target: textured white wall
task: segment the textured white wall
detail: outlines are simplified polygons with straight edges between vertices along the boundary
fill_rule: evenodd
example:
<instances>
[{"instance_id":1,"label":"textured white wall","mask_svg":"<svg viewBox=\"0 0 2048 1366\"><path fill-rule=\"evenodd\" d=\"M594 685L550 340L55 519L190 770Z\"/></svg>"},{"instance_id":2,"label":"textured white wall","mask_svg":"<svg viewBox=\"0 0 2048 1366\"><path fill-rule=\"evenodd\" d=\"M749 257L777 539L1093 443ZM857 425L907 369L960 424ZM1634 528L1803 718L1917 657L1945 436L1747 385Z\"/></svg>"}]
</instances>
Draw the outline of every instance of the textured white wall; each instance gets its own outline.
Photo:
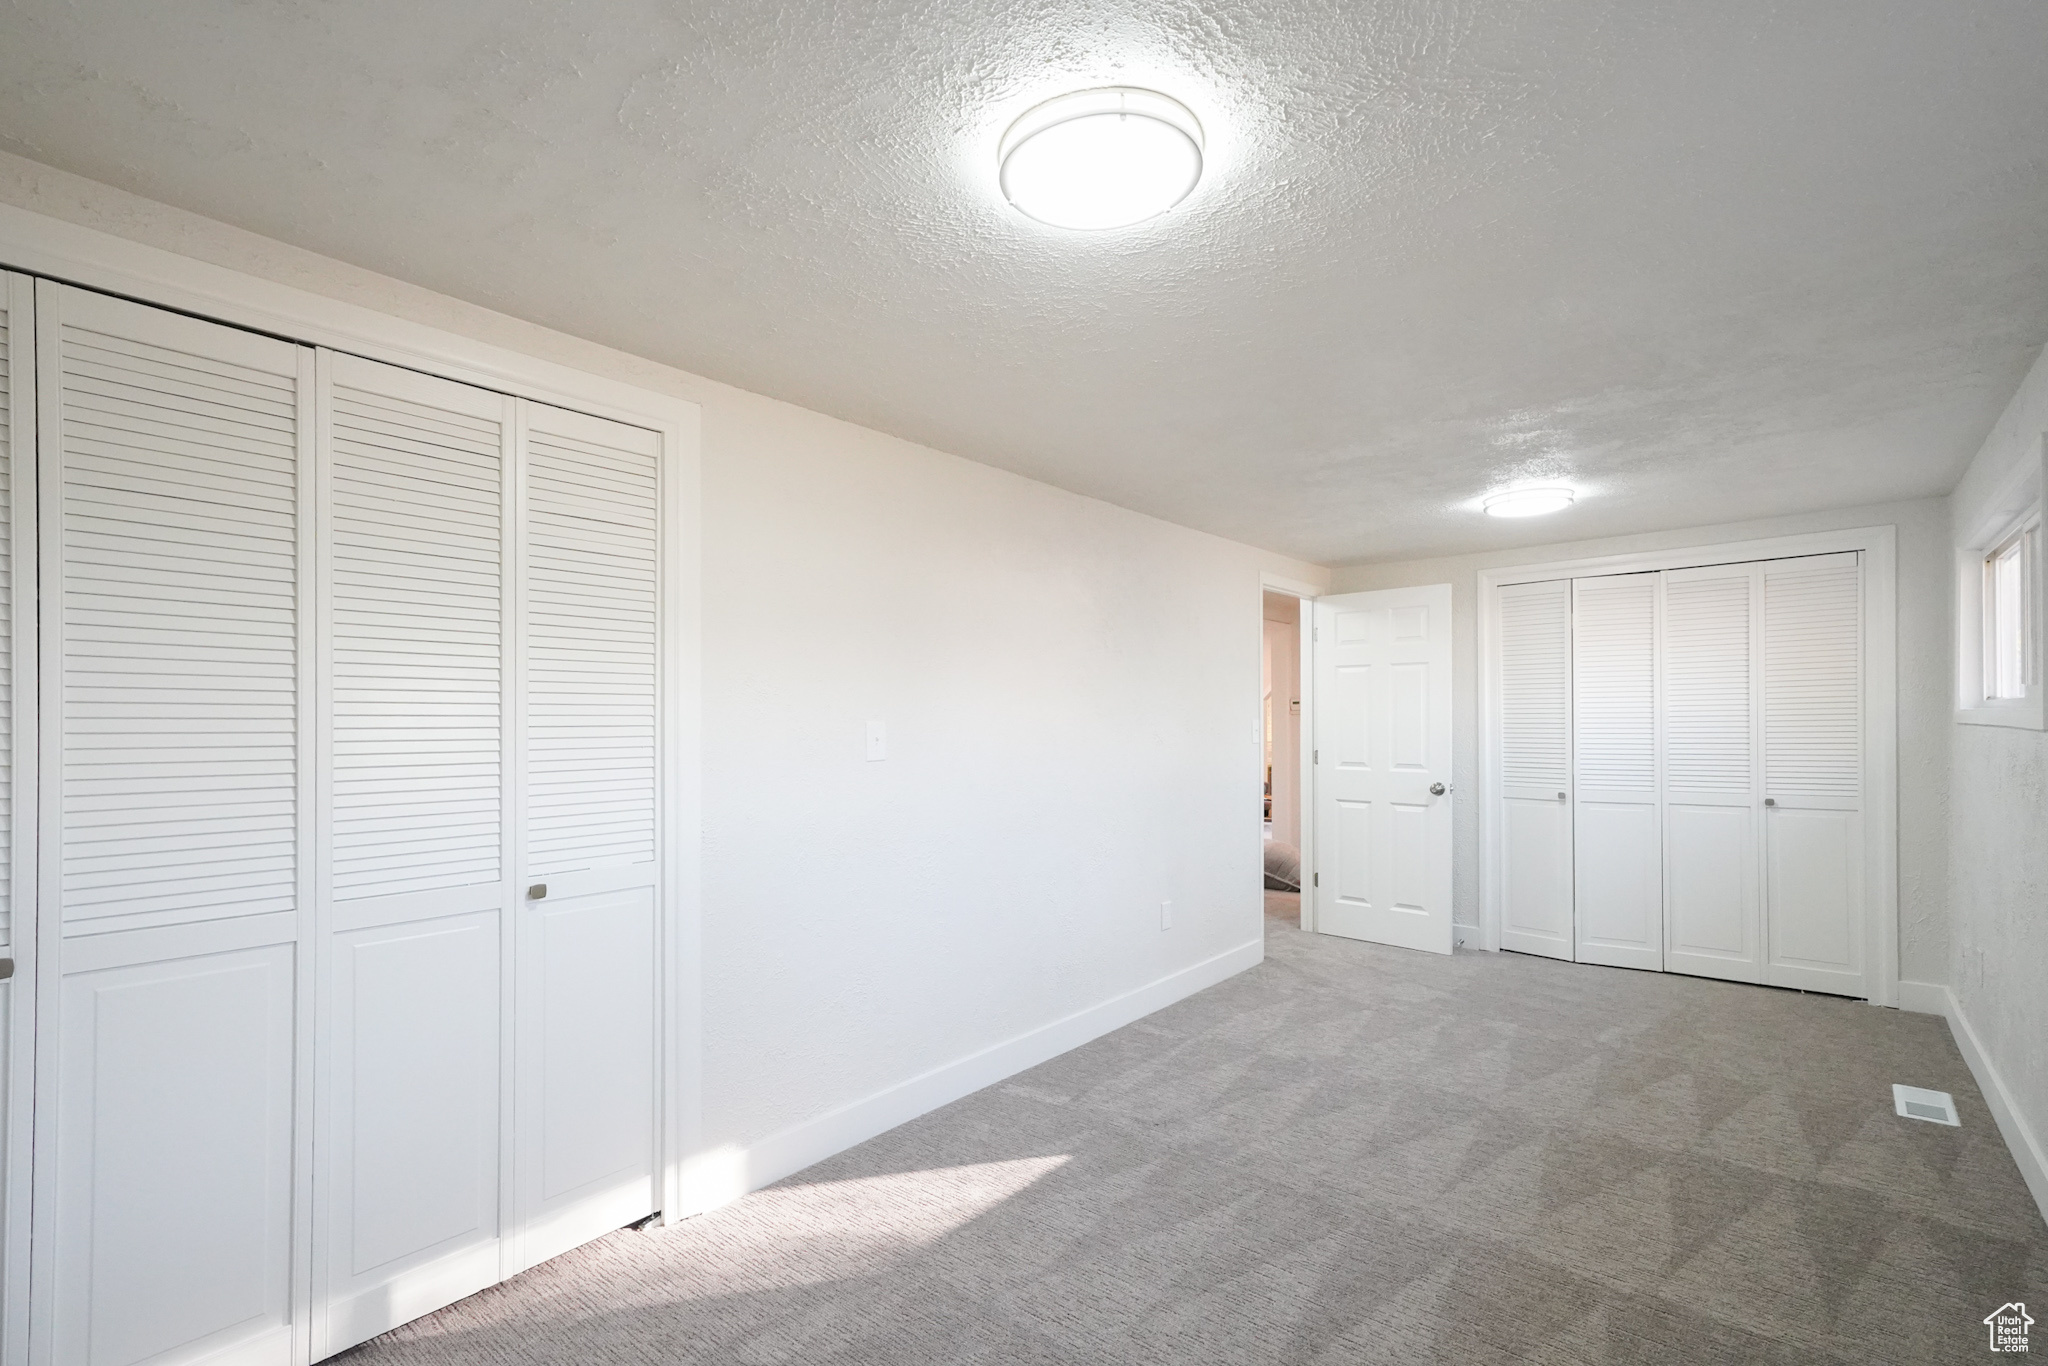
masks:
<instances>
[{"instance_id":1,"label":"textured white wall","mask_svg":"<svg viewBox=\"0 0 2048 1366\"><path fill-rule=\"evenodd\" d=\"M1261 928L1259 808L1260 569L1311 577L1318 571L789 407L733 397L707 406L705 506L707 1114L715 1141L755 1138L1257 938ZM888 723L889 761L862 761L864 720ZM1174 929L1159 930L1159 900L1174 901Z\"/></svg>"},{"instance_id":2,"label":"textured white wall","mask_svg":"<svg viewBox=\"0 0 2048 1366\"><path fill-rule=\"evenodd\" d=\"M1333 573L1333 592L1448 582L1453 588L1455 744L1454 775L1460 793L1478 792L1477 574L1481 569L1868 526L1895 525L1898 538L1898 620L1900 973L1905 980L1944 982L1948 980L1949 934L1946 908L1950 693L1949 649L1951 610L1948 576L1951 561L1946 499L1925 500L1442 559L1339 567ZM1454 908L1460 929L1478 925L1478 804L1468 799L1455 807Z\"/></svg>"},{"instance_id":3,"label":"textured white wall","mask_svg":"<svg viewBox=\"0 0 2048 1366\"><path fill-rule=\"evenodd\" d=\"M2036 1140L2048 1139L2048 732L1964 724L1953 726L1951 904L1954 995ZM2043 434L2048 431L2048 353L2043 353L1974 460L1951 500L1957 537L1968 536L1994 493L2024 460L2040 460Z\"/></svg>"},{"instance_id":4,"label":"textured white wall","mask_svg":"<svg viewBox=\"0 0 2048 1366\"><path fill-rule=\"evenodd\" d=\"M10 149L636 353L1210 531L1318 560L1408 558L1543 541L1543 528L1470 518L1460 506L1503 480L1563 479L1601 491L1573 516L1589 537L1946 493L2026 367L2048 308L2048 179L2037 172L2048 107L2048 6L2023 0L1646 0L936 3L931 0L466 0L462 3L14 0L0 10L0 108ZM1203 182L1171 215L1127 232L1080 236L1036 225L1003 203L993 154L1010 119L1057 93L1121 82L1186 100L1207 130Z\"/></svg>"},{"instance_id":5,"label":"textured white wall","mask_svg":"<svg viewBox=\"0 0 2048 1366\"><path fill-rule=\"evenodd\" d=\"M704 919L705 1138L744 1145L1260 937L1262 853L1258 820L1261 570L1321 583L1325 572L617 352L2 154L0 201L677 396L703 405ZM864 724L887 723L890 759L864 761ZM1175 928L1160 931L1158 901L1175 901Z\"/></svg>"}]
</instances>

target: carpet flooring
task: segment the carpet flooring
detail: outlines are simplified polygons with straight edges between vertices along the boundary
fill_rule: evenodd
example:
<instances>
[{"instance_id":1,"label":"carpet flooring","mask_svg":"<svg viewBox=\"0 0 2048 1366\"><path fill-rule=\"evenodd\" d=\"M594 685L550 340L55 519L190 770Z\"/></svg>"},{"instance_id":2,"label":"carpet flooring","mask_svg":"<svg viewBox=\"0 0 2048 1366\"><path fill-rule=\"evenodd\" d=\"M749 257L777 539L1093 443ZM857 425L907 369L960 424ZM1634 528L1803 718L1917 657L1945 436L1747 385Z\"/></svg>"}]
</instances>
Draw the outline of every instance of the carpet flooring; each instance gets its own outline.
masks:
<instances>
[{"instance_id":1,"label":"carpet flooring","mask_svg":"<svg viewBox=\"0 0 2048 1366\"><path fill-rule=\"evenodd\" d=\"M659 1231L617 1233L354 1350L350 1366L678 1363L1017 1366L1152 1363L1332 1366L1337 1363L1948 1363L1986 1358L1985 1315L2012 1300L2048 1309L2048 1234L1942 1021L1824 997L1501 954L1424 955L1303 934L1276 916L1262 966L720 1210ZM1892 1082L1952 1091L1963 1125L1952 1129L1893 1116Z\"/></svg>"}]
</instances>

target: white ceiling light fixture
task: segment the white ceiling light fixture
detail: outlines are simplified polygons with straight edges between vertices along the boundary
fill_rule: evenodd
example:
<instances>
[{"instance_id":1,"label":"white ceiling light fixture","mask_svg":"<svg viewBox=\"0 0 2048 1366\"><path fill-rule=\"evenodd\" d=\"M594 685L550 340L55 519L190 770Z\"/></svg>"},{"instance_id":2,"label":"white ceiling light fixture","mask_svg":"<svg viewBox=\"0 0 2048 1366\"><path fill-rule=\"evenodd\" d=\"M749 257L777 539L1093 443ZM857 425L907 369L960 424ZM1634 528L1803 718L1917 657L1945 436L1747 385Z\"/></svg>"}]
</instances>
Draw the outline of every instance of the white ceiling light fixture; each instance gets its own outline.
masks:
<instances>
[{"instance_id":1,"label":"white ceiling light fixture","mask_svg":"<svg viewBox=\"0 0 2048 1366\"><path fill-rule=\"evenodd\" d=\"M1204 135L1199 121L1183 104L1157 92L1131 87L1111 87L1071 93L1035 106L1017 119L1002 138L998 153L1000 185L1005 196L1019 211L1047 225L1078 230L1103 230L1141 223L1173 208L1192 191L1203 171Z\"/></svg>"},{"instance_id":2,"label":"white ceiling light fixture","mask_svg":"<svg viewBox=\"0 0 2048 1366\"><path fill-rule=\"evenodd\" d=\"M1533 517L1561 511L1573 505L1576 497L1575 491L1562 485L1512 489L1489 495L1483 501L1484 511L1490 516L1510 518Z\"/></svg>"}]
</instances>

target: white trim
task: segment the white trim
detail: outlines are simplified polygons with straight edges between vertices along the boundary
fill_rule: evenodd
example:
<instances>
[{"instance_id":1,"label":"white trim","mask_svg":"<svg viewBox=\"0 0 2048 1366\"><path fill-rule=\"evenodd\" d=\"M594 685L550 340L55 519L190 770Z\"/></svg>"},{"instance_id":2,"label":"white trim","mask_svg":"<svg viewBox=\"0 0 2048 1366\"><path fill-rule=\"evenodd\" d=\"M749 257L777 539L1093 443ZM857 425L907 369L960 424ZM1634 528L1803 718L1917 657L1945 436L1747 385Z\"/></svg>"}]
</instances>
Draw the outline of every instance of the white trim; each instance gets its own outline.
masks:
<instances>
[{"instance_id":1,"label":"white trim","mask_svg":"<svg viewBox=\"0 0 2048 1366\"><path fill-rule=\"evenodd\" d=\"M1322 592L1314 584L1261 570L1261 592L1270 591L1293 595L1304 604L1298 625L1297 685L1301 698L1301 711L1297 719L1297 758L1298 784L1297 805L1298 851L1304 876L1300 896L1299 927L1307 933L1316 930L1312 882L1315 850L1313 811L1315 775L1314 732L1313 614L1309 607Z\"/></svg>"},{"instance_id":2,"label":"white trim","mask_svg":"<svg viewBox=\"0 0 2048 1366\"><path fill-rule=\"evenodd\" d=\"M1876 1005L1896 1005L1898 988L1896 527L1878 526L1487 568L1477 572L1477 616L1480 948L1500 949L1498 824L1492 808L1500 780L1496 728L1499 589L1508 584L1607 574L1646 572L1856 551L1864 554L1866 910L1870 1002Z\"/></svg>"},{"instance_id":3,"label":"white trim","mask_svg":"<svg viewBox=\"0 0 2048 1366\"><path fill-rule=\"evenodd\" d=\"M697 404L451 332L183 256L0 203L0 265L310 345L321 346L586 413L678 435Z\"/></svg>"},{"instance_id":4,"label":"white trim","mask_svg":"<svg viewBox=\"0 0 2048 1366\"><path fill-rule=\"evenodd\" d=\"M657 1111L661 1134L656 1156L662 1167L655 1187L665 1215L680 1202L683 1164L702 1147L702 942L701 923L702 747L702 557L701 410L694 404L680 404L672 435L665 432L661 515L665 526L660 603L665 648L660 668L676 684L663 690L665 710L659 721L664 759L660 806L666 837L661 869L666 970L661 992L663 1093Z\"/></svg>"},{"instance_id":5,"label":"white trim","mask_svg":"<svg viewBox=\"0 0 2048 1366\"><path fill-rule=\"evenodd\" d=\"M886 1088L743 1146L730 1145L692 1160L685 1173L679 1210L686 1215L719 1207L916 1118L1087 1043L1253 967L1264 960L1263 937Z\"/></svg>"},{"instance_id":6,"label":"white trim","mask_svg":"<svg viewBox=\"0 0 2048 1366\"><path fill-rule=\"evenodd\" d=\"M1957 723L2048 730L2048 687L2043 687L2043 585L2039 549L2027 558L2032 581L2025 597L2032 657L2028 671L2033 680L2024 699L1986 699L1984 681L1984 577L1986 556L2012 536L2034 523L2037 546L2044 493L2048 488L2048 439L2044 439L2035 458L2023 461L1985 502L1972 525L1959 535L1955 553L1956 593L1954 719Z\"/></svg>"},{"instance_id":7,"label":"white trim","mask_svg":"<svg viewBox=\"0 0 2048 1366\"><path fill-rule=\"evenodd\" d=\"M1261 592L1270 591L1287 594L1304 599L1313 599L1323 592L1310 582L1291 578L1266 571L1260 571Z\"/></svg>"},{"instance_id":8,"label":"white trim","mask_svg":"<svg viewBox=\"0 0 2048 1366\"><path fill-rule=\"evenodd\" d=\"M1993 1118L2044 1220L2048 1222L2048 1150L2023 1116L2011 1092L1951 989L1941 984L1902 981L1900 988L1902 1008L1946 1017L1958 1049L1976 1081Z\"/></svg>"},{"instance_id":9,"label":"white trim","mask_svg":"<svg viewBox=\"0 0 2048 1366\"><path fill-rule=\"evenodd\" d=\"M1644 551L1481 569L1477 576L1482 591L1508 584L1577 577L1667 570L1856 551L1892 550L1895 546L1897 528L1887 525L1730 542L1714 542L1668 550Z\"/></svg>"}]
</instances>

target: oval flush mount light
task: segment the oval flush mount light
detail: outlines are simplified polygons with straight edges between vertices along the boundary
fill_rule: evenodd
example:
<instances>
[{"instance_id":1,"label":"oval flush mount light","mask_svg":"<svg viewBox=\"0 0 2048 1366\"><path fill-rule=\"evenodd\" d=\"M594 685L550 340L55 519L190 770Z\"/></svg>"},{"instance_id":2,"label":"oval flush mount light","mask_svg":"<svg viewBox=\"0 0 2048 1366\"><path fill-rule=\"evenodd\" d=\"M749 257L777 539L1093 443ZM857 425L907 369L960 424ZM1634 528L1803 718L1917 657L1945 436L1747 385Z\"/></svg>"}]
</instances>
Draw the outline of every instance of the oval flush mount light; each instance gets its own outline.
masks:
<instances>
[{"instance_id":1,"label":"oval flush mount light","mask_svg":"<svg viewBox=\"0 0 2048 1366\"><path fill-rule=\"evenodd\" d=\"M1070 93L1033 107L1010 125L999 146L999 177L1004 196L1021 212L1047 225L1080 230L1103 230L1141 223L1174 207L1192 190L1202 174L1204 141L1200 123L1183 104L1157 92L1129 87L1111 87Z\"/></svg>"},{"instance_id":2,"label":"oval flush mount light","mask_svg":"<svg viewBox=\"0 0 2048 1366\"><path fill-rule=\"evenodd\" d=\"M1572 489L1560 486L1516 488L1487 496L1483 501L1484 512L1496 517L1533 517L1557 512L1574 505L1575 493Z\"/></svg>"}]
</instances>

